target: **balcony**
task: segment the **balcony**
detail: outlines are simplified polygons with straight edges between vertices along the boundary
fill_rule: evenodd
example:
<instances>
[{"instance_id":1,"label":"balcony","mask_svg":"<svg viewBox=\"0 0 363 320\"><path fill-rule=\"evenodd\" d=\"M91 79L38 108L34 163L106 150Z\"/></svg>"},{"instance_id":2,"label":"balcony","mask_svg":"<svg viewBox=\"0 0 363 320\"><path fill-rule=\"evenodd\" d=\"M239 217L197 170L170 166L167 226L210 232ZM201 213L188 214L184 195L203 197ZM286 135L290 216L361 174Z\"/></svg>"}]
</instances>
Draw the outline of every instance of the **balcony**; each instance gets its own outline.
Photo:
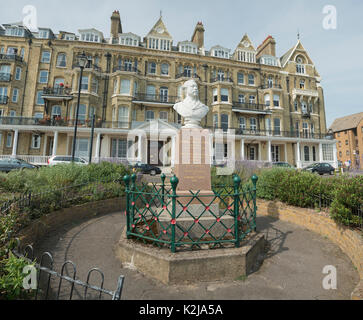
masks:
<instances>
[{"instance_id":1,"label":"balcony","mask_svg":"<svg viewBox=\"0 0 363 320\"><path fill-rule=\"evenodd\" d=\"M176 79L183 78L192 78L201 80L201 79L197 73L187 72L189 71L185 71L181 73L180 73L175 76Z\"/></svg>"},{"instance_id":2,"label":"balcony","mask_svg":"<svg viewBox=\"0 0 363 320\"><path fill-rule=\"evenodd\" d=\"M211 78L211 83L218 82L226 82L233 83L233 81L231 77L220 76L216 76L216 77Z\"/></svg>"},{"instance_id":3,"label":"balcony","mask_svg":"<svg viewBox=\"0 0 363 320\"><path fill-rule=\"evenodd\" d=\"M6 105L7 104L9 100L8 96L0 96L0 105Z\"/></svg>"},{"instance_id":4,"label":"balcony","mask_svg":"<svg viewBox=\"0 0 363 320\"><path fill-rule=\"evenodd\" d=\"M84 70L88 70L90 69L101 73L102 71L101 67L100 67L96 65L91 64L87 64L87 65ZM80 68L78 61L77 63L72 64L72 69L79 68Z\"/></svg>"},{"instance_id":5,"label":"balcony","mask_svg":"<svg viewBox=\"0 0 363 320\"><path fill-rule=\"evenodd\" d=\"M264 84L259 87L263 90L270 89L282 89L282 86L279 84Z\"/></svg>"},{"instance_id":6,"label":"balcony","mask_svg":"<svg viewBox=\"0 0 363 320\"><path fill-rule=\"evenodd\" d=\"M0 82L10 82L11 80L11 74L9 73L0 73Z\"/></svg>"},{"instance_id":7,"label":"balcony","mask_svg":"<svg viewBox=\"0 0 363 320\"><path fill-rule=\"evenodd\" d=\"M119 66L121 65L117 66L116 65L113 69L113 72L121 71L124 72L130 72L138 74L141 74L141 72L135 67L123 65Z\"/></svg>"},{"instance_id":8,"label":"balcony","mask_svg":"<svg viewBox=\"0 0 363 320\"><path fill-rule=\"evenodd\" d=\"M0 61L9 61L24 62L23 58L20 56L13 54L0 54Z\"/></svg>"},{"instance_id":9,"label":"balcony","mask_svg":"<svg viewBox=\"0 0 363 320\"><path fill-rule=\"evenodd\" d=\"M72 100L73 98L73 96L71 94L71 88L59 87L44 87L43 90L42 98L44 99L57 101L58 100Z\"/></svg>"},{"instance_id":10,"label":"balcony","mask_svg":"<svg viewBox=\"0 0 363 320\"><path fill-rule=\"evenodd\" d=\"M272 111L262 104L247 103L237 102L233 102L233 104L232 111L244 113L255 113L266 114L270 114L273 112Z\"/></svg>"},{"instance_id":11,"label":"balcony","mask_svg":"<svg viewBox=\"0 0 363 320\"><path fill-rule=\"evenodd\" d=\"M158 104L173 105L175 104L178 97L166 95L154 94L136 94L133 98L133 102L136 103L151 103Z\"/></svg>"}]
</instances>

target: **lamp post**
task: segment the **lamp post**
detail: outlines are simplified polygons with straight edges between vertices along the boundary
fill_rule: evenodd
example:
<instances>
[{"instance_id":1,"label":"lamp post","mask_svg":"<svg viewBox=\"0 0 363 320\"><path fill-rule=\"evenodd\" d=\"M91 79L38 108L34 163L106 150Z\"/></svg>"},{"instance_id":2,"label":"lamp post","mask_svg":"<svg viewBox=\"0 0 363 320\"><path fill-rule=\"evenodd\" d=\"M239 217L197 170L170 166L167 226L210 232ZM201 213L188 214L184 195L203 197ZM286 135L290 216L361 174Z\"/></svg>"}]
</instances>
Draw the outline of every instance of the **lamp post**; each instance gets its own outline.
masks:
<instances>
[{"instance_id":1,"label":"lamp post","mask_svg":"<svg viewBox=\"0 0 363 320\"><path fill-rule=\"evenodd\" d=\"M83 74L83 70L85 67L88 61L87 57L84 52L78 58L79 66L81 71L80 72L79 84L78 97L76 112L75 124L74 131L73 145L72 152L72 162L74 162L75 153L77 134L78 121L79 111L80 102L81 90L82 80Z\"/></svg>"}]
</instances>

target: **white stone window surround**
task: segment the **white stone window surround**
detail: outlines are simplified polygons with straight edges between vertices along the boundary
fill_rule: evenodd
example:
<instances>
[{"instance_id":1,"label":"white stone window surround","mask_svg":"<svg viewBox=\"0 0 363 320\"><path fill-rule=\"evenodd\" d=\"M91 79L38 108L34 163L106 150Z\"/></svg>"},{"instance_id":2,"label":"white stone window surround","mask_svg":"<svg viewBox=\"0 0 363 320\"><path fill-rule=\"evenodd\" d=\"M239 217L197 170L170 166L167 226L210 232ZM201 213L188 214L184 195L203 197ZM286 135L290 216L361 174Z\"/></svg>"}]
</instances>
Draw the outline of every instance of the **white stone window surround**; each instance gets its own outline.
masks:
<instances>
[{"instance_id":1,"label":"white stone window surround","mask_svg":"<svg viewBox=\"0 0 363 320\"><path fill-rule=\"evenodd\" d=\"M251 63L256 63L256 54L254 51L250 50L239 50L241 49L237 50L237 60L239 61Z\"/></svg>"}]
</instances>

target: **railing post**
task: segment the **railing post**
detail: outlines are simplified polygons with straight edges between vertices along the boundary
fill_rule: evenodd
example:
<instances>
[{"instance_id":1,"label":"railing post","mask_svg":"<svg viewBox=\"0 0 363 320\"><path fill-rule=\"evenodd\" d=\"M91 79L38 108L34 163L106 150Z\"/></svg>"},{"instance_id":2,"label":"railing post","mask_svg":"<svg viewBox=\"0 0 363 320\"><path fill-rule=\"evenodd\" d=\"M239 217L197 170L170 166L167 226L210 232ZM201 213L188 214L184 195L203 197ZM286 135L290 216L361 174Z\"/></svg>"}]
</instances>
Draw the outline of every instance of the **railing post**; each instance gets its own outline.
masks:
<instances>
[{"instance_id":1,"label":"railing post","mask_svg":"<svg viewBox=\"0 0 363 320\"><path fill-rule=\"evenodd\" d=\"M241 182L241 180L239 176L237 175L235 175L233 179L234 185L234 221L235 227L234 225L235 231L235 238L236 243L235 244L236 248L238 248L240 247L240 243L239 224L238 226L239 218L239 201L240 203L239 194L239 189Z\"/></svg>"},{"instance_id":2,"label":"railing post","mask_svg":"<svg viewBox=\"0 0 363 320\"><path fill-rule=\"evenodd\" d=\"M162 187L161 185L162 193L162 206L164 206L165 202L165 183L166 175L164 173L161 175Z\"/></svg>"},{"instance_id":3,"label":"railing post","mask_svg":"<svg viewBox=\"0 0 363 320\"><path fill-rule=\"evenodd\" d=\"M125 175L123 179L123 180L125 184L126 202L126 216L127 238L129 238L130 228L130 203L129 199L130 191L129 187L130 181L130 177L129 175Z\"/></svg>"},{"instance_id":4,"label":"railing post","mask_svg":"<svg viewBox=\"0 0 363 320\"><path fill-rule=\"evenodd\" d=\"M132 203L131 208L131 212L129 220L130 226L130 231L132 228L133 223L134 225L135 209L136 204L135 197L136 179L137 177L135 173L133 175L132 173L131 180L132 182L130 191L131 193L131 201Z\"/></svg>"},{"instance_id":5,"label":"railing post","mask_svg":"<svg viewBox=\"0 0 363 320\"><path fill-rule=\"evenodd\" d=\"M254 230L256 233L257 229L256 219L257 209L256 199L257 195L257 183L258 179L257 175L254 174L251 178L253 185L252 192L253 190L253 203L254 207L253 212L253 216Z\"/></svg>"},{"instance_id":6,"label":"railing post","mask_svg":"<svg viewBox=\"0 0 363 320\"><path fill-rule=\"evenodd\" d=\"M179 179L174 175L170 180L172 187L172 213L171 228L172 232L171 243L171 252L174 253L176 252L175 239L176 216L176 199L177 197L176 192L177 186L179 182Z\"/></svg>"}]
</instances>

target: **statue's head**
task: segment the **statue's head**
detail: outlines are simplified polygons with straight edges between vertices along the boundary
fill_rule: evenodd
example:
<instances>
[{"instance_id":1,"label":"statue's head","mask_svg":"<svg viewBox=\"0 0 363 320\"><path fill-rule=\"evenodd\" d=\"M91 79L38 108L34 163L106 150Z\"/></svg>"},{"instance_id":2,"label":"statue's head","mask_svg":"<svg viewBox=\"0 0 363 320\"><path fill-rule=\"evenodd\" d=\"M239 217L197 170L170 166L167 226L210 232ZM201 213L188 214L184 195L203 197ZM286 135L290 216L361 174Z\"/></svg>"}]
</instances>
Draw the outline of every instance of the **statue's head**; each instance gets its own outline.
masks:
<instances>
[{"instance_id":1,"label":"statue's head","mask_svg":"<svg viewBox=\"0 0 363 320\"><path fill-rule=\"evenodd\" d=\"M186 93L186 96L191 97L195 99L198 99L199 97L199 93L198 86L195 80L189 80L184 83L183 87Z\"/></svg>"}]
</instances>

